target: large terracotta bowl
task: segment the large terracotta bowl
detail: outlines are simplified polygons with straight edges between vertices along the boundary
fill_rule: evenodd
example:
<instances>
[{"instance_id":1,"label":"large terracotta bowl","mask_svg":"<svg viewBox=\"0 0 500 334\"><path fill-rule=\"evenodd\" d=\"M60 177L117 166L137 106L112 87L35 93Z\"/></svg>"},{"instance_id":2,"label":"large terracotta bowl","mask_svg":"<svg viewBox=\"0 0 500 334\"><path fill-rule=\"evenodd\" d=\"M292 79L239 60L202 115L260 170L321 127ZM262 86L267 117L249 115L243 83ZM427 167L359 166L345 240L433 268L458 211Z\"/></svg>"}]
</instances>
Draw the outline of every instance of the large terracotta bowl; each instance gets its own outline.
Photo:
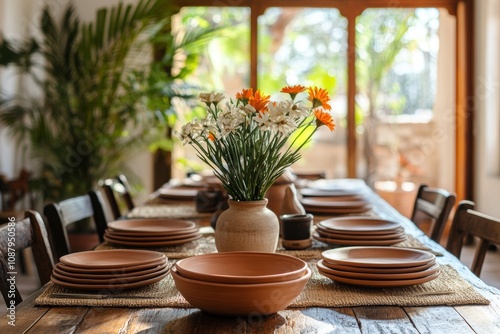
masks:
<instances>
[{"instance_id":1,"label":"large terracotta bowl","mask_svg":"<svg viewBox=\"0 0 500 334\"><path fill-rule=\"evenodd\" d=\"M214 253L195 256L178 261L175 266L181 275L188 278L211 282L222 283L246 283L250 284L257 283L266 283L287 281L296 279L302 277L306 271L307 267L307 263L302 260L292 256L282 254L253 252L224 252L222 253Z\"/></svg>"},{"instance_id":2,"label":"large terracotta bowl","mask_svg":"<svg viewBox=\"0 0 500 334\"><path fill-rule=\"evenodd\" d=\"M311 270L308 268L302 277L293 280L273 283L242 284L226 283L217 283L209 282L187 278L179 274L176 268L172 267L171 274L178 290L191 305L204 311L211 314L227 316L244 316L249 315L256 316L273 314L288 307L302 291L307 282L311 276Z\"/></svg>"}]
</instances>

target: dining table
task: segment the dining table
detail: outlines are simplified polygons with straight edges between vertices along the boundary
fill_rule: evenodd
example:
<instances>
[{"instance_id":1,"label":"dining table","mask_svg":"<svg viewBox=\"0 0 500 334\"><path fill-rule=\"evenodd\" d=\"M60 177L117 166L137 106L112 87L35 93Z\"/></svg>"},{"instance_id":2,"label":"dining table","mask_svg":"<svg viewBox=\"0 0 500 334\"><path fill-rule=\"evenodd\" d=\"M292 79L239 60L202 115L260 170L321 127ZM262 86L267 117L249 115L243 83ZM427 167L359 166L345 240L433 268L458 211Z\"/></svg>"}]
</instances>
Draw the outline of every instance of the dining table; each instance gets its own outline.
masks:
<instances>
[{"instance_id":1,"label":"dining table","mask_svg":"<svg viewBox=\"0 0 500 334\"><path fill-rule=\"evenodd\" d=\"M58 289L51 281L26 298L15 309L15 326L9 325L8 313L1 316L0 333L220 333L453 333L500 333L500 290L487 284L471 272L468 267L439 244L432 240L412 222L396 210L360 179L342 179L344 183L356 185L371 208L365 214L400 223L407 238L402 244L393 246L423 249L434 254L441 269L439 277L432 281L410 287L382 288L358 287L336 282L319 274L316 267L322 252L335 247L315 240L310 248L302 250L288 250L278 246L277 252L298 257L307 262L313 273L300 296L286 309L270 315L253 314L242 316L216 316L191 306L176 290L170 275L166 277L162 286L166 290L157 298L133 299L121 298L101 300L52 298L50 293ZM131 211L125 218L171 218L195 221L200 227L203 237L179 246L152 248L167 255L171 265L180 259L216 251L214 243L214 232L210 225L211 213L199 213L192 201L161 198L157 190L148 200ZM96 250L120 248L105 242L98 246ZM318 214L313 216L316 224L331 217Z\"/></svg>"}]
</instances>

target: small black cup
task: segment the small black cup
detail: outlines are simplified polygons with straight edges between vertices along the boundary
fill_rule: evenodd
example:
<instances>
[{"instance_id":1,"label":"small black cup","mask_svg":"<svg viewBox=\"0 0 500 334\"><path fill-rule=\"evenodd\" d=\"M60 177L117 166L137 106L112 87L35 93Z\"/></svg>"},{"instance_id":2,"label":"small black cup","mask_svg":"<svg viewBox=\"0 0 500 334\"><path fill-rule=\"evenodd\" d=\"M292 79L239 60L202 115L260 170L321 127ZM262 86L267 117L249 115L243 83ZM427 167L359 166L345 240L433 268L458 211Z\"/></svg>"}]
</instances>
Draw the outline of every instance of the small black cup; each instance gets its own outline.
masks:
<instances>
[{"instance_id":1,"label":"small black cup","mask_svg":"<svg viewBox=\"0 0 500 334\"><path fill-rule=\"evenodd\" d=\"M305 249L311 246L312 242L311 237L311 230L313 215L309 214L285 214L280 216L281 224L282 244L285 249Z\"/></svg>"}]
</instances>

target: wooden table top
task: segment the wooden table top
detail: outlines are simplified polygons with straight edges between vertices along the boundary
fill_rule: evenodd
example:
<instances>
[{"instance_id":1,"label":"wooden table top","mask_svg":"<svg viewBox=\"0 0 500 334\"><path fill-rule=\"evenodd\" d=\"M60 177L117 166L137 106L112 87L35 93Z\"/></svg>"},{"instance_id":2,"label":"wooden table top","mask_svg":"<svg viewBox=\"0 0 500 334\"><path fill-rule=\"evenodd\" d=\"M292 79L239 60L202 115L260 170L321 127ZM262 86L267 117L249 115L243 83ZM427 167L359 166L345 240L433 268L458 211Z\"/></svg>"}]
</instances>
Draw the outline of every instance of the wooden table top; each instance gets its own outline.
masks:
<instances>
[{"instance_id":1,"label":"wooden table top","mask_svg":"<svg viewBox=\"0 0 500 334\"><path fill-rule=\"evenodd\" d=\"M492 302L488 305L437 306L419 307L371 306L328 308L316 307L312 308L288 309L267 317L253 316L232 318L212 316L194 308L119 308L97 307L35 307L35 299L44 291L43 287L17 306L15 313L15 327L8 325L8 315L2 315L0 323L0 333L444 333L448 334L461 333L500 333L500 290L487 285L473 274L468 268L442 247L428 238L409 221L367 187L366 194L373 205L375 213L382 218L396 220L403 223L407 232L429 247L445 255L437 259L440 264L448 264L452 266L485 297Z\"/></svg>"}]
</instances>

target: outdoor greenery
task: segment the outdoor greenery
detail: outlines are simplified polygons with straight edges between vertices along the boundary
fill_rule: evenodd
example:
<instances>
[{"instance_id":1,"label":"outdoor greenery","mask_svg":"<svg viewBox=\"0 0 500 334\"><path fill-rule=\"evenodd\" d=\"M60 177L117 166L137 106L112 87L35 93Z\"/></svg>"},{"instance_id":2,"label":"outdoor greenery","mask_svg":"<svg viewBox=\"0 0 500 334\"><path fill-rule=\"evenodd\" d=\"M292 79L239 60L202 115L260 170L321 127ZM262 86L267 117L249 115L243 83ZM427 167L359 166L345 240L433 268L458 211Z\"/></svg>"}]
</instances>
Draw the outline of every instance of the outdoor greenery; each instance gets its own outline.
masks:
<instances>
[{"instance_id":1,"label":"outdoor greenery","mask_svg":"<svg viewBox=\"0 0 500 334\"><path fill-rule=\"evenodd\" d=\"M21 46L13 47L15 43L5 40L0 47L1 65L16 64L24 71L28 71L41 89L41 97L31 97L25 94L0 101L0 120L5 123L20 142L27 142L36 164L40 165L40 176L34 183L42 192L46 201L57 200L83 194L96 185L97 181L124 171L124 159L137 147L145 147L153 142L152 148L171 148L170 141L163 140L167 128L172 127L176 117L175 99L188 104L196 94L196 87L189 85L185 79L197 65L197 52L221 27L193 27L178 35L170 34L171 16L179 10L163 0L140 0L134 5L119 5L98 10L94 22L81 23L70 5L59 20L46 8L39 22L43 40L30 39ZM42 56L43 61L36 61L38 54Z\"/></svg>"},{"instance_id":2,"label":"outdoor greenery","mask_svg":"<svg viewBox=\"0 0 500 334\"><path fill-rule=\"evenodd\" d=\"M363 154L367 180L373 177L378 164L375 154L377 142L376 123L389 120L388 116L407 114L412 115L421 109L432 110L434 102L436 54L434 45L439 24L439 11L435 9L372 9L364 11L356 20L357 37L356 44L356 81L357 85L356 108L356 124L362 125ZM347 91L347 20L335 9L297 8L269 8L259 19L259 39L258 88L267 91L275 91L285 82L292 85L300 82L309 85L317 84L328 89L332 96L334 105L333 112L340 128L346 127L345 111L336 107L343 107ZM249 14L244 9L232 8L230 12L225 9L215 14L213 8L185 8L184 13L196 11L197 15L208 17L216 15L221 20L230 15L241 18L238 30L242 37L225 40L232 46L224 48L219 46L216 50L217 57L221 57L219 50L223 49L232 63L227 62L223 72L219 72L219 76L226 76L228 68L247 69L249 60L240 55L248 54ZM235 87L213 85L215 90L224 91ZM340 133L330 139L337 142L343 142ZM249 72L244 72L243 78L248 79Z\"/></svg>"}]
</instances>

